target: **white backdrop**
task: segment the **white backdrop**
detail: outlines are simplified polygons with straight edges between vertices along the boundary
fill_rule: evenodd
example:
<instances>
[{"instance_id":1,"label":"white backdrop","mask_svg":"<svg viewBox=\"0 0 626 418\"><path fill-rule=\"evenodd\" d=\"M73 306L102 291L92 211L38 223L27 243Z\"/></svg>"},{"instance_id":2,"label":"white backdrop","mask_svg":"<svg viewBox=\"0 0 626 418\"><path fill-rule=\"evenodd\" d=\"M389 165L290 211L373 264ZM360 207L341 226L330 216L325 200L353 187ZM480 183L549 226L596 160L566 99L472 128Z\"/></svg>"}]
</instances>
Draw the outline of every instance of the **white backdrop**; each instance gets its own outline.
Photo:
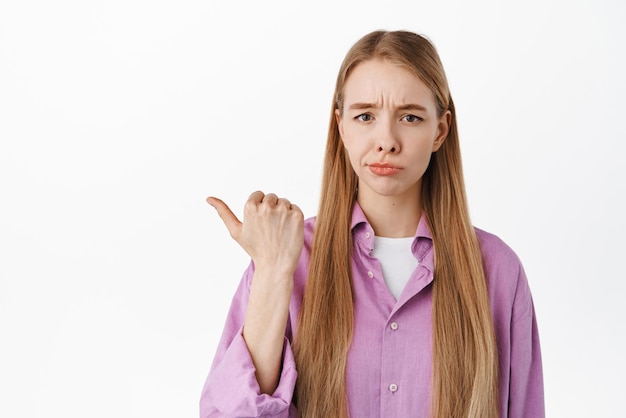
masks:
<instances>
[{"instance_id":1,"label":"white backdrop","mask_svg":"<svg viewBox=\"0 0 626 418\"><path fill-rule=\"evenodd\" d=\"M534 0L505 5L496 1L418 1L328 3L111 0L107 1L0 1L0 417L196 417L199 395L219 337L230 299L248 261L204 199L209 193L223 198L239 213L249 193L258 188L287 196L312 217L317 208L322 158L335 75L345 52L357 38L374 29L407 29L428 35L438 47L446 68L457 107L473 223L500 236L515 249L524 262L534 296L543 346L547 412L550 417L626 417L623 377L626 373L624 257L625 134L620 124L626 112L625 2L605 0Z\"/></svg>"}]
</instances>

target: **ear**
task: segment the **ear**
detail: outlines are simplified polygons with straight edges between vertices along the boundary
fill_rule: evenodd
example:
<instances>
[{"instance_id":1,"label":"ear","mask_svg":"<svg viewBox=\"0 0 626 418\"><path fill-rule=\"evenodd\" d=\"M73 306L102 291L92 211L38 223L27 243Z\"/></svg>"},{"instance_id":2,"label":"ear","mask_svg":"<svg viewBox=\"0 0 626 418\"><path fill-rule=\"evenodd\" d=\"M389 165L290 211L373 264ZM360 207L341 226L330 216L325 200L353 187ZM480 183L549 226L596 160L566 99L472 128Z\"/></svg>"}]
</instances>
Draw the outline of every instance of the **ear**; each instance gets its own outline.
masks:
<instances>
[{"instance_id":1,"label":"ear","mask_svg":"<svg viewBox=\"0 0 626 418\"><path fill-rule=\"evenodd\" d=\"M437 135L433 144L432 152L436 152L442 145L447 137L450 129L451 119L451 111L447 110L442 116L439 121L437 129Z\"/></svg>"},{"instance_id":2,"label":"ear","mask_svg":"<svg viewBox=\"0 0 626 418\"><path fill-rule=\"evenodd\" d=\"M338 128L339 133L342 141L343 143L344 137L343 127L342 118L339 109L335 109L335 117Z\"/></svg>"}]
</instances>

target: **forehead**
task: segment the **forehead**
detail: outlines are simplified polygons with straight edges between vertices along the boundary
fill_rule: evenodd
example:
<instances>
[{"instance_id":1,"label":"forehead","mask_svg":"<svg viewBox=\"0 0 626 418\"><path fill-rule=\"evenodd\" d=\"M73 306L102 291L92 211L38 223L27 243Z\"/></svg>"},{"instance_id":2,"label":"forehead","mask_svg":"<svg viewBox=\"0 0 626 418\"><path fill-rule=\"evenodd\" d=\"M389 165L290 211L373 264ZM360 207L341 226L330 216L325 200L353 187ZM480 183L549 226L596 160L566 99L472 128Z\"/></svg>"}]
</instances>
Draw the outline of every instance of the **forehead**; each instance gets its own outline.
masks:
<instances>
[{"instance_id":1,"label":"forehead","mask_svg":"<svg viewBox=\"0 0 626 418\"><path fill-rule=\"evenodd\" d=\"M385 103L397 104L418 103L434 107L434 101L433 94L423 81L406 68L398 64L393 63L387 60L373 59L360 63L352 70L345 83L343 91L344 104L357 102L376 103L381 105Z\"/></svg>"}]
</instances>

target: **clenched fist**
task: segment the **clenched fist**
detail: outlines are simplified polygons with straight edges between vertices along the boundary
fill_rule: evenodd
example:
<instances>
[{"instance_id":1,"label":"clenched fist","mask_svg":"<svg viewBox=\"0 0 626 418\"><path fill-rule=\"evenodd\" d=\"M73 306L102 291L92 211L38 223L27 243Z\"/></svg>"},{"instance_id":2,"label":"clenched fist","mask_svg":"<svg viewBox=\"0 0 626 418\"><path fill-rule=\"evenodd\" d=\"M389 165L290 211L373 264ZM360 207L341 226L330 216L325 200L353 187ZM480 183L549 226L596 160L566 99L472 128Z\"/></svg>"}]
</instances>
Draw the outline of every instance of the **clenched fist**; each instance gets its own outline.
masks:
<instances>
[{"instance_id":1,"label":"clenched fist","mask_svg":"<svg viewBox=\"0 0 626 418\"><path fill-rule=\"evenodd\" d=\"M243 223L240 221L223 201L214 197L207 197L207 202L215 208L228 230L231 236L251 257L257 270L263 269L279 275L285 274L292 275L295 271L303 246L303 234L304 217L300 208L284 198L279 198L274 194L265 194L259 190L250 195L244 207Z\"/></svg>"}]
</instances>

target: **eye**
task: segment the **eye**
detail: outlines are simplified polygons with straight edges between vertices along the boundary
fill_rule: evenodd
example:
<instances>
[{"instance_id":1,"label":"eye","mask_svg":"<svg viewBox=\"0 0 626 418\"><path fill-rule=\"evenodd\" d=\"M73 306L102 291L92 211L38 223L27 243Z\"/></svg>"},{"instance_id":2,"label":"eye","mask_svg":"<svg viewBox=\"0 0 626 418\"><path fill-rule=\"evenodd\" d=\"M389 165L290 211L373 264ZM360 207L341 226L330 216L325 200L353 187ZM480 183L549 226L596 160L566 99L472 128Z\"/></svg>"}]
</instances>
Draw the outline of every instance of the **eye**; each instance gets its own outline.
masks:
<instances>
[{"instance_id":1,"label":"eye","mask_svg":"<svg viewBox=\"0 0 626 418\"><path fill-rule=\"evenodd\" d=\"M422 120L424 120L420 117L415 115L409 114L408 114L404 116L403 117L402 119L407 122L412 123L418 122Z\"/></svg>"},{"instance_id":2,"label":"eye","mask_svg":"<svg viewBox=\"0 0 626 418\"><path fill-rule=\"evenodd\" d=\"M354 119L360 121L364 122L368 122L372 120L372 115L367 113L363 113L355 117Z\"/></svg>"}]
</instances>

